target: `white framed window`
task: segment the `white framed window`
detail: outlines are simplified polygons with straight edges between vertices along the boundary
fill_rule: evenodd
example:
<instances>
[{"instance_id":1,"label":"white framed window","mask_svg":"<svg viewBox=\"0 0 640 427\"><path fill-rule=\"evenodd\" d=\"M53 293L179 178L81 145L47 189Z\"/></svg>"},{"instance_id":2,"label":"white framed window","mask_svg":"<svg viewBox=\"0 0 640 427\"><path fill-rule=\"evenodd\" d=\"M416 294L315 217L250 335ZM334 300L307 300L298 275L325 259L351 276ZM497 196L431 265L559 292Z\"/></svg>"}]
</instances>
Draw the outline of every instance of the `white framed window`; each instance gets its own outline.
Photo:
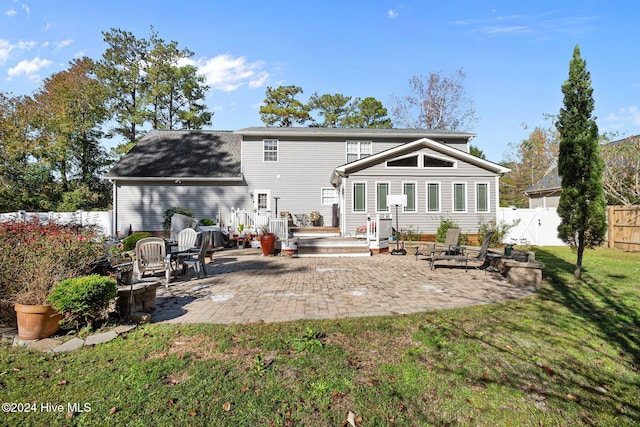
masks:
<instances>
[{"instance_id":1,"label":"white framed window","mask_svg":"<svg viewBox=\"0 0 640 427\"><path fill-rule=\"evenodd\" d=\"M476 212L489 212L490 208L489 207L489 183L476 183L475 188L476 186Z\"/></svg>"},{"instance_id":2,"label":"white framed window","mask_svg":"<svg viewBox=\"0 0 640 427\"><path fill-rule=\"evenodd\" d=\"M346 141L346 161L347 163L358 160L365 157L372 155L373 150L371 141Z\"/></svg>"},{"instance_id":3,"label":"white framed window","mask_svg":"<svg viewBox=\"0 0 640 427\"><path fill-rule=\"evenodd\" d=\"M266 210L271 210L271 190L256 189L253 191L254 205L254 209L261 211Z\"/></svg>"},{"instance_id":4,"label":"white framed window","mask_svg":"<svg viewBox=\"0 0 640 427\"><path fill-rule=\"evenodd\" d=\"M402 182L403 191L402 195L403 194L407 196L407 204L403 208L403 212L417 212L417 182Z\"/></svg>"},{"instance_id":5,"label":"white framed window","mask_svg":"<svg viewBox=\"0 0 640 427\"><path fill-rule=\"evenodd\" d=\"M271 139L263 140L263 162L278 162L278 140Z\"/></svg>"},{"instance_id":6,"label":"white framed window","mask_svg":"<svg viewBox=\"0 0 640 427\"><path fill-rule=\"evenodd\" d=\"M453 161L424 154L422 159L424 168L455 168L457 164Z\"/></svg>"},{"instance_id":7,"label":"white framed window","mask_svg":"<svg viewBox=\"0 0 640 427\"><path fill-rule=\"evenodd\" d=\"M353 202L352 209L354 213L363 213L367 211L367 196L366 194L367 190L367 186L366 182L353 182Z\"/></svg>"},{"instance_id":8,"label":"white framed window","mask_svg":"<svg viewBox=\"0 0 640 427\"><path fill-rule=\"evenodd\" d=\"M387 196L389 195L390 187L390 182L376 182L376 212L389 212L389 208L387 204Z\"/></svg>"},{"instance_id":9,"label":"white framed window","mask_svg":"<svg viewBox=\"0 0 640 427\"><path fill-rule=\"evenodd\" d=\"M435 213L440 212L441 201L440 182L426 182L426 212Z\"/></svg>"},{"instance_id":10,"label":"white framed window","mask_svg":"<svg viewBox=\"0 0 640 427\"><path fill-rule=\"evenodd\" d=\"M329 187L325 187L321 188L321 204L324 205L332 205L339 202L338 201L337 192L335 188Z\"/></svg>"},{"instance_id":11,"label":"white framed window","mask_svg":"<svg viewBox=\"0 0 640 427\"><path fill-rule=\"evenodd\" d=\"M452 187L453 193L453 212L466 212L467 210L466 204L467 190L467 183L453 183Z\"/></svg>"}]
</instances>

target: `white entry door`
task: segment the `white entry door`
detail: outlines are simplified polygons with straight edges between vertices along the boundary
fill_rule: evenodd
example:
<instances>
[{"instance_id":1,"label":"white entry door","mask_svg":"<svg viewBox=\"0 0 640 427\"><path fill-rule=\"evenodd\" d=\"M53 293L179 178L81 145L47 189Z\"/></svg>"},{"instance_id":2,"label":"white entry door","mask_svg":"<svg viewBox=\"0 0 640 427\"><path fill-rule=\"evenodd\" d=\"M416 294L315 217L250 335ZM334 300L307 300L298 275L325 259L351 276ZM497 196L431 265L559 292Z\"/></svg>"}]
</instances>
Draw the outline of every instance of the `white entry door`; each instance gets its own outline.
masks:
<instances>
[{"instance_id":1,"label":"white entry door","mask_svg":"<svg viewBox=\"0 0 640 427\"><path fill-rule=\"evenodd\" d=\"M271 190L257 189L254 192L254 208L258 211L271 211Z\"/></svg>"}]
</instances>

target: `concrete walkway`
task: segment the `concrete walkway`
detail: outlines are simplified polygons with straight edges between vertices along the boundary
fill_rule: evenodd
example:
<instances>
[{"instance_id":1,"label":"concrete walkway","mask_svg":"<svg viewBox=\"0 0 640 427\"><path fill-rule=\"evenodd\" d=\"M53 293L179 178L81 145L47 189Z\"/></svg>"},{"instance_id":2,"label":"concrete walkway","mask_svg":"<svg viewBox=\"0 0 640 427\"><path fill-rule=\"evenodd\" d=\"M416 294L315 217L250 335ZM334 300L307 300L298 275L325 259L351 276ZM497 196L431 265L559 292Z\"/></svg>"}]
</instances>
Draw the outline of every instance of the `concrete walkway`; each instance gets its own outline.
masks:
<instances>
[{"instance_id":1,"label":"concrete walkway","mask_svg":"<svg viewBox=\"0 0 640 427\"><path fill-rule=\"evenodd\" d=\"M525 297L534 293L536 289L516 287L510 284L499 274L445 267L430 271L427 260L416 261L414 256L395 256L383 254L362 258L292 258L277 256L263 257L258 249L235 249L214 253L214 262L207 264L208 277L200 280L188 276L179 281L172 281L168 292L162 285L157 292L157 307L152 322L187 323L232 323L277 322L304 319L324 319L408 313L496 302Z\"/></svg>"}]
</instances>

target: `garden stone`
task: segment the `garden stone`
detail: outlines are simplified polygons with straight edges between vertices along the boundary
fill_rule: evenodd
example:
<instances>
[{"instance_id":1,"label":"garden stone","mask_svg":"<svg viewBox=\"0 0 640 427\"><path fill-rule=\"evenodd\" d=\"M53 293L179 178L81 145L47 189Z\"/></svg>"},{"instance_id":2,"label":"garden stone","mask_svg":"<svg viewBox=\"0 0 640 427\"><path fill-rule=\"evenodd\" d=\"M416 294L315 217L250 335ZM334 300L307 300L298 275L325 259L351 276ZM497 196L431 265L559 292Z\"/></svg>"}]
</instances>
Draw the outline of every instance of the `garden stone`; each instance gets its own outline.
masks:
<instances>
[{"instance_id":1,"label":"garden stone","mask_svg":"<svg viewBox=\"0 0 640 427\"><path fill-rule=\"evenodd\" d=\"M18 334L18 332L16 328L2 328L1 333L2 340L13 341Z\"/></svg>"},{"instance_id":2,"label":"garden stone","mask_svg":"<svg viewBox=\"0 0 640 427\"><path fill-rule=\"evenodd\" d=\"M39 350L45 352L49 352L53 350L53 349L61 344L61 341L51 338L44 338L46 339L41 339L31 343L27 345L27 348L34 350Z\"/></svg>"},{"instance_id":3,"label":"garden stone","mask_svg":"<svg viewBox=\"0 0 640 427\"><path fill-rule=\"evenodd\" d=\"M121 325L116 327L114 330L118 335L120 335L130 331L136 328L138 326L135 324L128 324L124 325Z\"/></svg>"},{"instance_id":4,"label":"garden stone","mask_svg":"<svg viewBox=\"0 0 640 427\"><path fill-rule=\"evenodd\" d=\"M85 341L79 338L72 338L71 340L67 341L60 345L56 347L51 350L55 353L65 352L72 351L76 350L84 346Z\"/></svg>"},{"instance_id":5,"label":"garden stone","mask_svg":"<svg viewBox=\"0 0 640 427\"><path fill-rule=\"evenodd\" d=\"M105 343L111 341L119 335L114 331L109 331L107 332L101 333L93 335L88 336L83 345L88 346Z\"/></svg>"}]
</instances>

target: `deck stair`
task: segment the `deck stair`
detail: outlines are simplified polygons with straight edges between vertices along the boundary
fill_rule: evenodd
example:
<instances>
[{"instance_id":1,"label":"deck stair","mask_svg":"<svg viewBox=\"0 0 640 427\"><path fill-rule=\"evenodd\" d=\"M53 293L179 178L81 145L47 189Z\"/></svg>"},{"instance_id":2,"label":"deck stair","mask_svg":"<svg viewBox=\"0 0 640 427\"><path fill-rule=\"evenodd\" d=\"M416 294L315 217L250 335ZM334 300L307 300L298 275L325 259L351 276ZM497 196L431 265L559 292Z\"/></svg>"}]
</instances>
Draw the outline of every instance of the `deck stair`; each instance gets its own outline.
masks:
<instances>
[{"instance_id":1,"label":"deck stair","mask_svg":"<svg viewBox=\"0 0 640 427\"><path fill-rule=\"evenodd\" d=\"M298 241L297 257L343 257L370 256L371 253L365 239L341 238L340 229L336 227L291 227L293 238Z\"/></svg>"}]
</instances>

